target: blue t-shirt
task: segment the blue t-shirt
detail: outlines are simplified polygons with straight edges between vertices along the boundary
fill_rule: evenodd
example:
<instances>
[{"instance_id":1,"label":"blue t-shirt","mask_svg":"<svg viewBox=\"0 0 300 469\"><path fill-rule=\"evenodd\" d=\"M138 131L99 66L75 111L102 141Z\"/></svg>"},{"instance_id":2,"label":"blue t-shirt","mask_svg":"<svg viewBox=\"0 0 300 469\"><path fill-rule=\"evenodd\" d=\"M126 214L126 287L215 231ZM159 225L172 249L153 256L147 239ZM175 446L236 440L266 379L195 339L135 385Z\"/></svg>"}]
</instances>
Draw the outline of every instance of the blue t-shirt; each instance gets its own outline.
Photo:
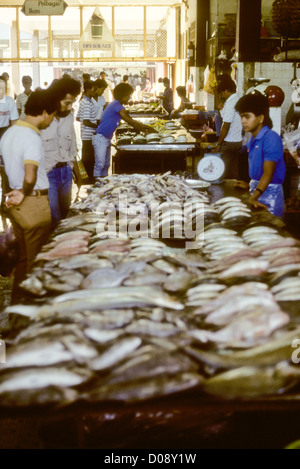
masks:
<instances>
[{"instance_id":1,"label":"blue t-shirt","mask_svg":"<svg viewBox=\"0 0 300 469\"><path fill-rule=\"evenodd\" d=\"M284 159L284 152L282 140L280 136L275 131L271 130L268 126L264 126L255 138L251 137L250 141L246 144L249 151L249 175L251 179L260 180L263 173L263 165L265 161L273 161L277 163L271 183L278 184L282 184L285 178L286 170Z\"/></svg>"},{"instance_id":2,"label":"blue t-shirt","mask_svg":"<svg viewBox=\"0 0 300 469\"><path fill-rule=\"evenodd\" d=\"M121 120L121 117L119 113L124 107L118 100L114 100L107 106L102 115L100 123L96 131L97 134L101 134L107 138L111 139L115 130L118 126Z\"/></svg>"}]
</instances>

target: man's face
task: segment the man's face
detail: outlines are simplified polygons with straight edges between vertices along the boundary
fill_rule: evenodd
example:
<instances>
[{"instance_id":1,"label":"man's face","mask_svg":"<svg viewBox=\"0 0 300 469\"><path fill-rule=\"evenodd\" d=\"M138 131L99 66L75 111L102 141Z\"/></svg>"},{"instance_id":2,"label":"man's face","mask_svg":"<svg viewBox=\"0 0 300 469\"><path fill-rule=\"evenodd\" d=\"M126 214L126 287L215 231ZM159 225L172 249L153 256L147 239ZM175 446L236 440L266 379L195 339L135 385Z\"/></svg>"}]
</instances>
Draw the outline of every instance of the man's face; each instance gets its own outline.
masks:
<instances>
[{"instance_id":1,"label":"man's face","mask_svg":"<svg viewBox=\"0 0 300 469\"><path fill-rule=\"evenodd\" d=\"M4 81L2 80L0 80L0 99L3 99L5 97L6 89L6 85Z\"/></svg>"},{"instance_id":2,"label":"man's face","mask_svg":"<svg viewBox=\"0 0 300 469\"><path fill-rule=\"evenodd\" d=\"M245 132L254 132L259 128L262 123L262 119L263 117L262 115L258 116L251 112L246 112L248 113L241 113L241 119L243 128Z\"/></svg>"},{"instance_id":3,"label":"man's face","mask_svg":"<svg viewBox=\"0 0 300 469\"><path fill-rule=\"evenodd\" d=\"M64 99L60 101L60 110L58 114L60 117L64 117L68 115L71 112L73 104L77 98L70 94L67 94L64 98Z\"/></svg>"},{"instance_id":4,"label":"man's face","mask_svg":"<svg viewBox=\"0 0 300 469\"><path fill-rule=\"evenodd\" d=\"M32 84L32 80L26 79L24 80L23 81L23 85L25 92L28 91L30 91Z\"/></svg>"},{"instance_id":5,"label":"man's face","mask_svg":"<svg viewBox=\"0 0 300 469\"><path fill-rule=\"evenodd\" d=\"M100 79L101 79L105 80L106 78L106 74L105 73L101 73L100 75Z\"/></svg>"},{"instance_id":6,"label":"man's face","mask_svg":"<svg viewBox=\"0 0 300 469\"><path fill-rule=\"evenodd\" d=\"M96 92L95 95L97 96L101 96L103 93L105 89L104 87L100 88L96 88Z\"/></svg>"},{"instance_id":7,"label":"man's face","mask_svg":"<svg viewBox=\"0 0 300 469\"><path fill-rule=\"evenodd\" d=\"M56 114L56 112L49 114L45 111L44 110L43 116L43 120L40 122L39 129L44 129L48 127L50 125L54 118Z\"/></svg>"}]
</instances>

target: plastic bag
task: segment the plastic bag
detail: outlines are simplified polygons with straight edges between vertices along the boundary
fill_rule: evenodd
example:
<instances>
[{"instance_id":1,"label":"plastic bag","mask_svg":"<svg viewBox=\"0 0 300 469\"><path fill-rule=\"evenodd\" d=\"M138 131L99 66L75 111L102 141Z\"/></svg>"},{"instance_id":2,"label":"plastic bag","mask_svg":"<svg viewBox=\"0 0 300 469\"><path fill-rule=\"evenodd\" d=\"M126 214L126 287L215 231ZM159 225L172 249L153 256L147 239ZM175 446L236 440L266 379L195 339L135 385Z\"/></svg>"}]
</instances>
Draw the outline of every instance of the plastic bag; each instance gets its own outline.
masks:
<instances>
[{"instance_id":1,"label":"plastic bag","mask_svg":"<svg viewBox=\"0 0 300 469\"><path fill-rule=\"evenodd\" d=\"M297 130L290 132L285 133L283 137L283 141L285 148L287 148L295 160L298 166L299 164L300 166L300 129L297 129Z\"/></svg>"}]
</instances>

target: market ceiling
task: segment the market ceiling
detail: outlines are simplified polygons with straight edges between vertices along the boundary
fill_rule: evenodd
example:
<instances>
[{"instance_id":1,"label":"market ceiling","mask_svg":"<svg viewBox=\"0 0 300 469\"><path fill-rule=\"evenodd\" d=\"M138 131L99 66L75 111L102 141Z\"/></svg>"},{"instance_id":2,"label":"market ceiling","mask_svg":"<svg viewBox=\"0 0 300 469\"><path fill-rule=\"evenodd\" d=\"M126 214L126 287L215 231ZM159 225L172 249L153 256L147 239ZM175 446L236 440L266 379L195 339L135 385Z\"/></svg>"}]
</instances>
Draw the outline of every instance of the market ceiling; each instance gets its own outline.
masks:
<instances>
[{"instance_id":1,"label":"market ceiling","mask_svg":"<svg viewBox=\"0 0 300 469\"><path fill-rule=\"evenodd\" d=\"M100 2L102 7L109 6L122 6L129 5L127 6L145 5L154 6L171 5L175 5L184 3L184 0L114 0L116 1L108 0L104 0ZM65 0L68 6L76 7L80 6L93 7L99 6L99 1L87 0ZM7 7L13 7L22 6L25 0L0 0L0 6Z\"/></svg>"}]
</instances>

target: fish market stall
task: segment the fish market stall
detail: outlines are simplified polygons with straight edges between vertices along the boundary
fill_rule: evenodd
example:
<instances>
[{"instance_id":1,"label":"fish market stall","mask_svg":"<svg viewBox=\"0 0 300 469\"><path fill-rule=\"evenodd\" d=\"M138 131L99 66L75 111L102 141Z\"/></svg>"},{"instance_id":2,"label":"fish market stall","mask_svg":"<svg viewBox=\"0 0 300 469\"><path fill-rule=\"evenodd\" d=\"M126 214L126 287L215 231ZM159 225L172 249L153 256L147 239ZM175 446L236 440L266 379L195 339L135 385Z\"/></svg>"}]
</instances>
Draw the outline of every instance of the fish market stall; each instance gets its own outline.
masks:
<instances>
[{"instance_id":1,"label":"fish market stall","mask_svg":"<svg viewBox=\"0 0 300 469\"><path fill-rule=\"evenodd\" d=\"M282 446L299 437L298 423L300 414L300 374L296 339L300 339L299 309L300 293L300 243L286 232L283 223L266 212L251 212L241 193L234 190L230 183L212 186L206 190L193 188L181 177L166 173L162 175L113 175L103 179L88 191L88 195L73 204L69 217L61 222L37 257L33 270L23 283L24 297L22 304L8 307L0 314L1 337L7 345L6 363L0 365L0 427L3 440L9 432L9 419L20 415L36 429L36 437L44 447L122 448L193 448L244 445L260 447L264 444ZM282 432L282 423L289 421L288 431ZM182 212L186 223L184 232L182 226Z\"/></svg>"},{"instance_id":2,"label":"fish market stall","mask_svg":"<svg viewBox=\"0 0 300 469\"><path fill-rule=\"evenodd\" d=\"M167 112L159 102L150 102L146 103L129 104L125 105L126 111L134 118L150 118L152 117L169 119L169 116Z\"/></svg>"},{"instance_id":3,"label":"fish market stall","mask_svg":"<svg viewBox=\"0 0 300 469\"><path fill-rule=\"evenodd\" d=\"M163 173L167 171L186 171L186 157L195 153L196 141L177 120L166 121L161 119L139 119L144 123L152 127L156 133L146 135L136 134L127 124L123 124L116 130L116 140L115 144L117 151L112 160L112 171L116 174L124 173L129 174L135 173L148 174L156 174Z\"/></svg>"}]
</instances>

